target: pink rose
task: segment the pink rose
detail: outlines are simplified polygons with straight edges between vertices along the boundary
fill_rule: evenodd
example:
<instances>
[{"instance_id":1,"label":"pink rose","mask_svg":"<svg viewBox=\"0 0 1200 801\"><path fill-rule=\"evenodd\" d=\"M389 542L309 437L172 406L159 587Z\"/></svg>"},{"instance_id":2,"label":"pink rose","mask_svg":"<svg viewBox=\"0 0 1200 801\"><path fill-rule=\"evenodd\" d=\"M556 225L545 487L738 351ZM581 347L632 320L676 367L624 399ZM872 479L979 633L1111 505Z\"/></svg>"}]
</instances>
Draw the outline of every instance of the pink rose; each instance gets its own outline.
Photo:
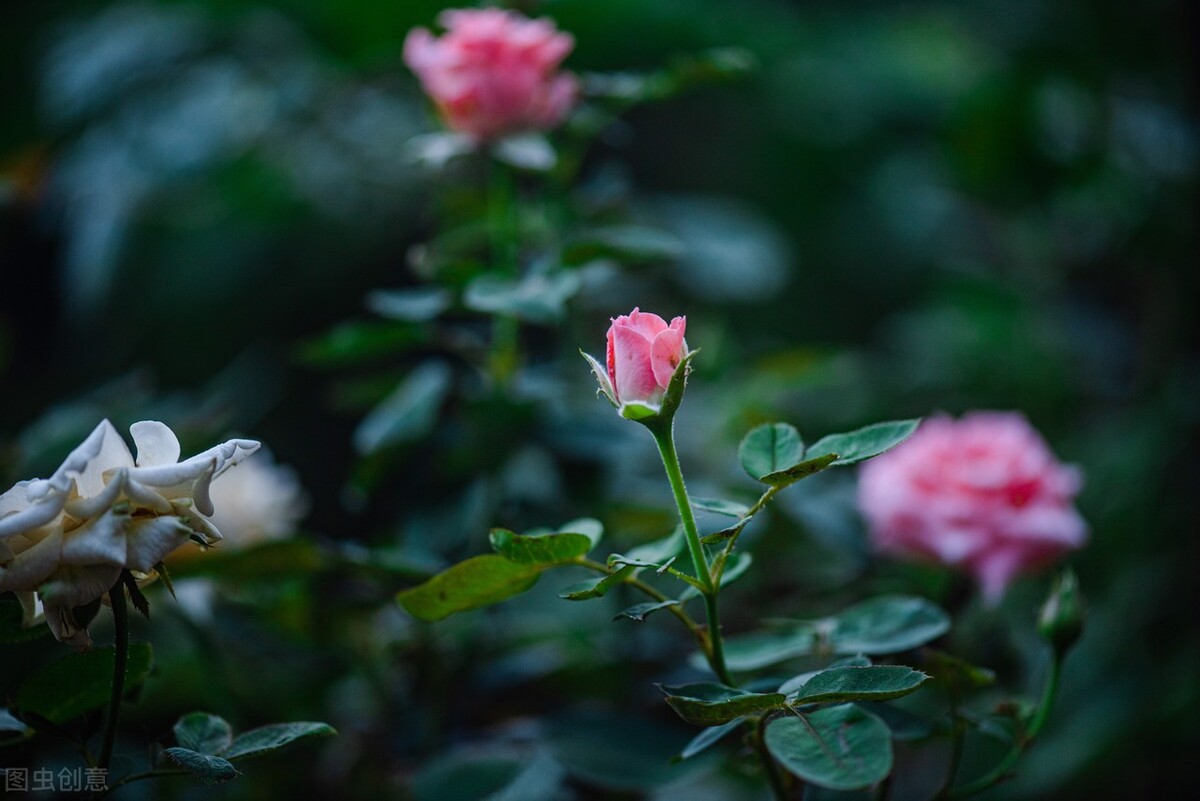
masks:
<instances>
[{"instance_id":1,"label":"pink rose","mask_svg":"<svg viewBox=\"0 0 1200 801\"><path fill-rule=\"evenodd\" d=\"M872 543L879 552L906 557L925 557L968 573L980 583L986 601L996 603L1017 575L1034 570L1085 544L1088 527L1072 503L1083 482L1078 468L1060 463L1035 429L1018 413L974 412L957 421L945 416L928 419L908 441L865 465L860 475L859 504L870 526Z\"/></svg>"},{"instance_id":2,"label":"pink rose","mask_svg":"<svg viewBox=\"0 0 1200 801\"><path fill-rule=\"evenodd\" d=\"M530 20L519 13L495 8L443 11L438 20L448 31L439 39L422 27L410 31L404 46L404 59L438 107L448 127L482 142L511 133L554 128L565 117L577 97L578 81L572 74L558 72L559 65L575 46L572 35L559 32L549 19Z\"/></svg>"},{"instance_id":3,"label":"pink rose","mask_svg":"<svg viewBox=\"0 0 1200 801\"><path fill-rule=\"evenodd\" d=\"M635 309L627 316L623 315L613 319L607 335L607 372L593 359L587 357L601 385L601 390L621 411L624 416L638 418L657 413L676 370L687 355L687 346L684 337L686 322L684 317L674 317L669 326L660 316Z\"/></svg>"}]
</instances>

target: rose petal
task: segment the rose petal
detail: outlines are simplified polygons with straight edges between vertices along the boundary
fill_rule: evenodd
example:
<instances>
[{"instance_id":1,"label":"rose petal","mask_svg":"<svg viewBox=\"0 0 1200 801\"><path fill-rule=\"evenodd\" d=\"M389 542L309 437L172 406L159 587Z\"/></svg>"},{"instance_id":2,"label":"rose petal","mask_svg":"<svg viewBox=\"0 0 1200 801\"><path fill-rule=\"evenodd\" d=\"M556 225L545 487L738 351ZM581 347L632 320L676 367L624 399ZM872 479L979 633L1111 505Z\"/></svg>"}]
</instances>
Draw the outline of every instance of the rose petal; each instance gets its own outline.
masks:
<instances>
[{"instance_id":1,"label":"rose petal","mask_svg":"<svg viewBox=\"0 0 1200 801\"><path fill-rule=\"evenodd\" d=\"M674 374L684 355L683 338L684 333L682 328L667 328L654 337L651 352L651 363L654 376L659 386L666 389L669 385Z\"/></svg>"},{"instance_id":2,"label":"rose petal","mask_svg":"<svg viewBox=\"0 0 1200 801\"><path fill-rule=\"evenodd\" d=\"M128 513L119 513L109 510L104 514L91 520L74 530L64 534L60 560L60 564L77 566L106 565L121 567L125 565L126 555L126 541L125 528L129 521Z\"/></svg>"},{"instance_id":3,"label":"rose petal","mask_svg":"<svg viewBox=\"0 0 1200 801\"><path fill-rule=\"evenodd\" d=\"M614 370L616 379L614 385L618 399L621 403L632 402L656 402L659 389L651 363L651 342L632 328L622 326L613 329L614 343Z\"/></svg>"},{"instance_id":4,"label":"rose petal","mask_svg":"<svg viewBox=\"0 0 1200 801\"><path fill-rule=\"evenodd\" d=\"M32 546L18 553L8 565L0 568L0 591L29 591L36 590L43 580L52 574L58 565L63 542L63 534L61 528L56 528L45 537Z\"/></svg>"},{"instance_id":5,"label":"rose petal","mask_svg":"<svg viewBox=\"0 0 1200 801\"><path fill-rule=\"evenodd\" d=\"M169 427L158 421L140 421L132 425L130 429L137 451L136 465L140 467L177 463L181 450L178 439Z\"/></svg>"}]
</instances>

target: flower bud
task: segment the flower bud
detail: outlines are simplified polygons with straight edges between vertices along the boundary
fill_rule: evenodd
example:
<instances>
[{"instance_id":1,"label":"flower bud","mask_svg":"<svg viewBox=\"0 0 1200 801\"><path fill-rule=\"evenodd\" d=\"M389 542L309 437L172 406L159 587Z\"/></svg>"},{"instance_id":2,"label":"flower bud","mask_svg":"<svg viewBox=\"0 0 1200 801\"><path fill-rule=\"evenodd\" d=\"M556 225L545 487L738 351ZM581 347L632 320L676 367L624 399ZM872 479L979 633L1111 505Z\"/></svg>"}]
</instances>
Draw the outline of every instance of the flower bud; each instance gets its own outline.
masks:
<instances>
[{"instance_id":1,"label":"flower bud","mask_svg":"<svg viewBox=\"0 0 1200 801\"><path fill-rule=\"evenodd\" d=\"M1082 632L1086 616L1086 604L1074 571L1068 568L1056 578L1050 593L1041 610L1038 622L1038 633L1052 645L1061 656L1078 640Z\"/></svg>"},{"instance_id":2,"label":"flower bud","mask_svg":"<svg viewBox=\"0 0 1200 801\"><path fill-rule=\"evenodd\" d=\"M636 307L631 313L613 319L607 335L607 364L603 367L588 355L602 392L625 418L639 420L673 412L668 395L677 372L687 361L689 355L684 335L687 320L683 317L675 317L669 325L658 315L642 312Z\"/></svg>"}]
</instances>

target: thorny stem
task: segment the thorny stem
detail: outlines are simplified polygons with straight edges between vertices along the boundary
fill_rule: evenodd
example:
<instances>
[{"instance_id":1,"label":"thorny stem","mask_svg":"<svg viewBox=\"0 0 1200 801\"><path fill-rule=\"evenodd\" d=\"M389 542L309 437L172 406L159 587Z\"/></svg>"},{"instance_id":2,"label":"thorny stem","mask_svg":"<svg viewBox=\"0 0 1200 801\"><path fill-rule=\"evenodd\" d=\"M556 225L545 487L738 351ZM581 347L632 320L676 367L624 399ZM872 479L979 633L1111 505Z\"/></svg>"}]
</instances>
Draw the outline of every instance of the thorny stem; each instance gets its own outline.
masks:
<instances>
[{"instance_id":1,"label":"thorny stem","mask_svg":"<svg viewBox=\"0 0 1200 801\"><path fill-rule=\"evenodd\" d=\"M1027 727L1019 731L1011 749L991 771L973 781L955 788L949 793L949 797L954 799L963 798L979 793L1009 778L1009 772L1018 759L1038 735L1045 724L1057 692L1061 671L1062 656L1057 649L1053 649L1043 693L1034 715Z\"/></svg>"},{"instance_id":2,"label":"thorny stem","mask_svg":"<svg viewBox=\"0 0 1200 801\"><path fill-rule=\"evenodd\" d=\"M666 607L696 638L707 657L710 651L707 636L703 627L688 614L681 603L677 602ZM638 579L628 579L624 583L639 590L660 603L664 603L672 599L649 584ZM577 564L610 576L610 572L604 564L588 559L580 559Z\"/></svg>"}]
</instances>

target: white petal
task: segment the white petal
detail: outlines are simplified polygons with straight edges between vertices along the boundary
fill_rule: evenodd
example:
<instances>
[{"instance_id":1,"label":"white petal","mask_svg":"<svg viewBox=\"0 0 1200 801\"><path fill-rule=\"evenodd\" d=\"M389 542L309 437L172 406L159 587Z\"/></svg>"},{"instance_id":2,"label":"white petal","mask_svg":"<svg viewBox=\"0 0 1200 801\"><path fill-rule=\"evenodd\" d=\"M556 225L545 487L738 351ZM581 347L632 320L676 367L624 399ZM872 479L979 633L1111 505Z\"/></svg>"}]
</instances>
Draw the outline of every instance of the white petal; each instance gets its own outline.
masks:
<instances>
[{"instance_id":1,"label":"white petal","mask_svg":"<svg viewBox=\"0 0 1200 801\"><path fill-rule=\"evenodd\" d=\"M176 517L159 517L136 520L131 523L128 533L126 567L136 571L149 572L171 552L188 541L192 531Z\"/></svg>"},{"instance_id":2,"label":"white petal","mask_svg":"<svg viewBox=\"0 0 1200 801\"><path fill-rule=\"evenodd\" d=\"M0 518L25 510L32 504L28 496L28 490L33 481L22 481L14 485L11 489L0 495Z\"/></svg>"},{"instance_id":3,"label":"white petal","mask_svg":"<svg viewBox=\"0 0 1200 801\"><path fill-rule=\"evenodd\" d=\"M32 530L47 525L56 519L62 512L67 497L65 493L54 493L24 509L0 518L0 539Z\"/></svg>"},{"instance_id":4,"label":"white petal","mask_svg":"<svg viewBox=\"0 0 1200 801\"><path fill-rule=\"evenodd\" d=\"M73 531L64 534L61 555L61 564L80 566L106 565L120 567L126 566L126 528L130 520L128 514L115 512L110 510L101 516L93 519Z\"/></svg>"},{"instance_id":5,"label":"white petal","mask_svg":"<svg viewBox=\"0 0 1200 801\"><path fill-rule=\"evenodd\" d=\"M18 553L8 565L0 568L0 591L31 591L37 589L41 582L54 572L59 563L62 544L62 530L57 528L33 546Z\"/></svg>"},{"instance_id":6,"label":"white petal","mask_svg":"<svg viewBox=\"0 0 1200 801\"><path fill-rule=\"evenodd\" d=\"M65 505L64 509L67 514L79 520L86 520L101 514L114 504L123 491L127 482L127 468L118 468L113 476L109 478L107 484L102 492L89 498L78 498L68 501Z\"/></svg>"},{"instance_id":7,"label":"white petal","mask_svg":"<svg viewBox=\"0 0 1200 801\"><path fill-rule=\"evenodd\" d=\"M22 607L23 612L22 627L28 628L42 621L44 612L42 603L35 592L31 591L20 591L15 594Z\"/></svg>"},{"instance_id":8,"label":"white petal","mask_svg":"<svg viewBox=\"0 0 1200 801\"><path fill-rule=\"evenodd\" d=\"M140 507L149 509L159 514L168 514L172 512L171 502L158 493L131 478L126 481L124 492L127 497Z\"/></svg>"},{"instance_id":9,"label":"white petal","mask_svg":"<svg viewBox=\"0 0 1200 801\"><path fill-rule=\"evenodd\" d=\"M122 568L118 566L101 565L89 566L63 566L39 587L38 591L47 610L48 618L51 605L61 605L71 607L82 606L100 598L114 586L120 577Z\"/></svg>"},{"instance_id":10,"label":"white petal","mask_svg":"<svg viewBox=\"0 0 1200 801\"><path fill-rule=\"evenodd\" d=\"M74 482L81 496L88 497L102 493L104 486L104 471L119 467L134 467L134 461L124 441L109 421L105 419L93 431L67 458L42 487L30 488L30 499L35 499L57 493L67 493Z\"/></svg>"},{"instance_id":11,"label":"white petal","mask_svg":"<svg viewBox=\"0 0 1200 801\"><path fill-rule=\"evenodd\" d=\"M46 621L56 639L75 648L79 651L85 651L89 649L92 642L86 629L79 626L75 619L72 606L53 602L44 602L44 608Z\"/></svg>"},{"instance_id":12,"label":"white petal","mask_svg":"<svg viewBox=\"0 0 1200 801\"><path fill-rule=\"evenodd\" d=\"M158 421L140 421L132 425L130 429L137 451L136 465L141 466L148 466L177 463L181 452L178 439L169 427Z\"/></svg>"}]
</instances>

